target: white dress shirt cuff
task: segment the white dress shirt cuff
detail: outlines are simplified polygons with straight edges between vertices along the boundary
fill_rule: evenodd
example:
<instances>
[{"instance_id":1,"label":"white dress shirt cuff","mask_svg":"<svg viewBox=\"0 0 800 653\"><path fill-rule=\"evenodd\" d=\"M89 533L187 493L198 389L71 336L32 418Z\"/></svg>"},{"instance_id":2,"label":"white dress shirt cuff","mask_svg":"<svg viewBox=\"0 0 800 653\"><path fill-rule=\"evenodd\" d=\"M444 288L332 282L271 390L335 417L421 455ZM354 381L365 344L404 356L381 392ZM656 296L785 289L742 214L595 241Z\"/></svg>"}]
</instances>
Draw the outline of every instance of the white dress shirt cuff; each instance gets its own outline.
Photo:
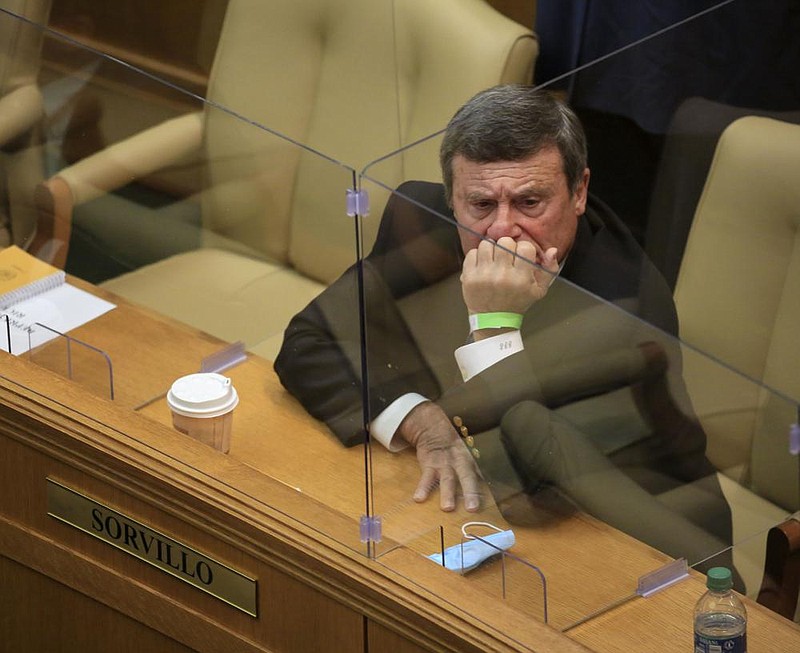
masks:
<instances>
[{"instance_id":1,"label":"white dress shirt cuff","mask_svg":"<svg viewBox=\"0 0 800 653\"><path fill-rule=\"evenodd\" d=\"M519 330L513 330L459 347L455 352L455 357L460 371L465 382L496 363L511 355L524 349L522 338Z\"/></svg>"},{"instance_id":2,"label":"white dress shirt cuff","mask_svg":"<svg viewBox=\"0 0 800 653\"><path fill-rule=\"evenodd\" d=\"M416 393L407 393L396 399L376 417L370 422L370 437L376 440L391 452L397 452L409 446L407 442L397 433L399 426L408 413L419 404L429 400L425 397Z\"/></svg>"}]
</instances>

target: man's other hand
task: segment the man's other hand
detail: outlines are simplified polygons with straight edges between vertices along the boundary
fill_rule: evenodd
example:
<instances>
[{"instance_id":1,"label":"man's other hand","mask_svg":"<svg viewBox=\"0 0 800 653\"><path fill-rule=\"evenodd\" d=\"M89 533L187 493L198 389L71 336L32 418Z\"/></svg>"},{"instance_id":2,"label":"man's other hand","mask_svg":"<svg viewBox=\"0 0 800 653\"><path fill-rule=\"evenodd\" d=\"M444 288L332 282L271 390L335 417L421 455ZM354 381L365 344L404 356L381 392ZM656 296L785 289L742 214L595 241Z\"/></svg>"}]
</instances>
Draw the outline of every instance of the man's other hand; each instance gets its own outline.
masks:
<instances>
[{"instance_id":1,"label":"man's other hand","mask_svg":"<svg viewBox=\"0 0 800 653\"><path fill-rule=\"evenodd\" d=\"M440 506L443 511L455 510L458 485L460 485L464 498L464 504L467 511L474 512L480 508L480 501L478 473L474 460L447 417L440 407L431 402L425 402L415 407L405 418L399 428L400 435L416 449L417 458L421 469L421 476L413 497L416 502L425 501L438 484L440 495Z\"/></svg>"}]
</instances>

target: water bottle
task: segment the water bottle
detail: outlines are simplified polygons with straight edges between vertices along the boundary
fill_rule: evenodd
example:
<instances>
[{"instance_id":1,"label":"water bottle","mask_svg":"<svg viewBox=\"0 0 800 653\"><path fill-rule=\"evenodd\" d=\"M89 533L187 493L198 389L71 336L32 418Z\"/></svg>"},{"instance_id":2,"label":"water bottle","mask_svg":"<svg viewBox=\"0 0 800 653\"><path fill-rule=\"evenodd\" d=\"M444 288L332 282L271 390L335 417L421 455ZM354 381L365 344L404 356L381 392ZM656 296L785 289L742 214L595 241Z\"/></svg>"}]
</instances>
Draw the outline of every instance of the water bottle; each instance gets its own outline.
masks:
<instances>
[{"instance_id":1,"label":"water bottle","mask_svg":"<svg viewBox=\"0 0 800 653\"><path fill-rule=\"evenodd\" d=\"M694 610L694 653L746 653L746 625L747 619L745 606L740 599L732 590L732 572L726 567L716 567L709 570L707 576L707 592L698 600Z\"/></svg>"}]
</instances>

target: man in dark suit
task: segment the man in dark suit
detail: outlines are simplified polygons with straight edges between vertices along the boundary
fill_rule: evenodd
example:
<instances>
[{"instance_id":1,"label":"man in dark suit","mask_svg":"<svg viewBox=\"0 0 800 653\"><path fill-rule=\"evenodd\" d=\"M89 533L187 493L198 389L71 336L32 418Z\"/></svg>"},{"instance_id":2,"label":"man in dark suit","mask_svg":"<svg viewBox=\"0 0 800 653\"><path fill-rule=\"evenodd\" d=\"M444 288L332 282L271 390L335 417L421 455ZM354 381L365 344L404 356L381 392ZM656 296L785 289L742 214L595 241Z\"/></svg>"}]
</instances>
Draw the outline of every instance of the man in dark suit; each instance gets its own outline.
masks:
<instances>
[{"instance_id":1,"label":"man in dark suit","mask_svg":"<svg viewBox=\"0 0 800 653\"><path fill-rule=\"evenodd\" d=\"M578 503L610 521L618 521L612 501L593 502L597 482L649 505L666 527L653 544L667 550L681 545L668 525L671 511L653 496L696 480L713 478L713 470L704 455L705 439L681 390L680 361L669 334L677 334L677 320L669 289L628 231L604 204L590 195L584 131L573 112L546 92L528 87L504 86L482 91L457 112L446 129L440 152L444 186L416 181L402 185L387 205L373 251L291 321L274 366L284 386L347 446L363 440L365 433L392 450L414 446L422 474L413 499L423 502L437 486L442 510L455 510L459 486L468 512L480 509L480 474L509 519L530 521L529 504L518 498L536 496L544 485L557 485ZM713 531L723 539L729 535L727 508L712 481L710 493L716 512L723 515ZM722 541L710 536L696 551L697 556L719 550ZM677 520L702 540L705 530L679 516ZM360 340L358 293L363 297L365 339ZM651 403L655 412L642 419L639 406ZM609 407L613 414L610 422L601 415Z\"/></svg>"}]
</instances>

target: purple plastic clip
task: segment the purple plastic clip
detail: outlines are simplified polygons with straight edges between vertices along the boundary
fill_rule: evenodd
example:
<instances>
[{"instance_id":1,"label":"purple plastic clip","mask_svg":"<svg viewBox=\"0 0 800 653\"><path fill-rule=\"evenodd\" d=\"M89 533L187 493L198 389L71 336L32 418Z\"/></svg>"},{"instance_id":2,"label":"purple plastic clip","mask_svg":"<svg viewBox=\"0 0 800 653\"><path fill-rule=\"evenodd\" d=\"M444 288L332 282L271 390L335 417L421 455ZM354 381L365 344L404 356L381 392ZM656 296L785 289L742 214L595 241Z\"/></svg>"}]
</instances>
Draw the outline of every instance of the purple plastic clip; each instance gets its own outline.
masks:
<instances>
[{"instance_id":1,"label":"purple plastic clip","mask_svg":"<svg viewBox=\"0 0 800 653\"><path fill-rule=\"evenodd\" d=\"M363 514L360 519L360 540L362 543L371 542L380 542L382 537L381 528L381 518L376 516L371 517Z\"/></svg>"},{"instance_id":2,"label":"purple plastic clip","mask_svg":"<svg viewBox=\"0 0 800 653\"><path fill-rule=\"evenodd\" d=\"M220 373L246 360L247 358L243 342L237 341L206 357L201 362L200 372L213 372Z\"/></svg>"},{"instance_id":3,"label":"purple plastic clip","mask_svg":"<svg viewBox=\"0 0 800 653\"><path fill-rule=\"evenodd\" d=\"M790 454L795 455L800 454L800 424L796 423L791 425L789 435L789 450Z\"/></svg>"},{"instance_id":4,"label":"purple plastic clip","mask_svg":"<svg viewBox=\"0 0 800 653\"><path fill-rule=\"evenodd\" d=\"M350 217L361 216L365 216L369 215L369 196L366 190L363 189L358 191L351 189L347 189L346 194L347 215Z\"/></svg>"},{"instance_id":5,"label":"purple plastic clip","mask_svg":"<svg viewBox=\"0 0 800 653\"><path fill-rule=\"evenodd\" d=\"M648 597L665 588L689 576L687 559L681 558L663 566L656 570L640 577L638 583L637 594L643 597Z\"/></svg>"}]
</instances>

